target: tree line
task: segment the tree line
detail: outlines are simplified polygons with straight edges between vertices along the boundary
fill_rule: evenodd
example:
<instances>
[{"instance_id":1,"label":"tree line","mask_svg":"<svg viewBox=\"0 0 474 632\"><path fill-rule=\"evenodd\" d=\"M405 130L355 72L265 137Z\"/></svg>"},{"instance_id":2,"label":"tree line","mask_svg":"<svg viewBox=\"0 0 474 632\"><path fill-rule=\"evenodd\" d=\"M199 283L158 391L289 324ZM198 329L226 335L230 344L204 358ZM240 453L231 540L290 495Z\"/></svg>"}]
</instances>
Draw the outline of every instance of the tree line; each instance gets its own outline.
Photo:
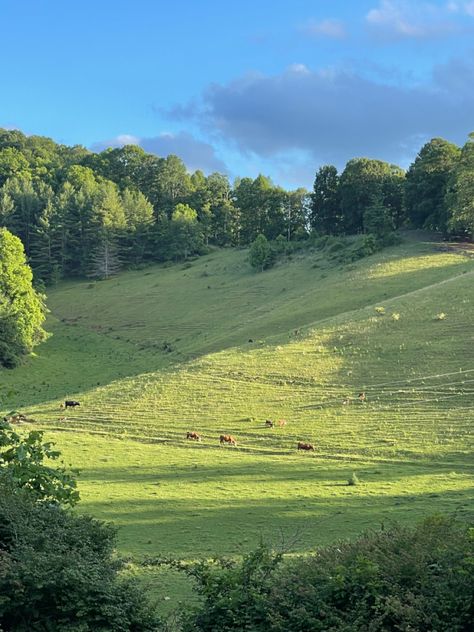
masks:
<instances>
[{"instance_id":1,"label":"tree line","mask_svg":"<svg viewBox=\"0 0 474 632\"><path fill-rule=\"evenodd\" d=\"M310 226L312 230L322 234L350 234L360 232L380 234L405 226L435 230L446 236L473 238L474 231L474 134L470 134L468 142L461 148L441 138L435 138L424 145L407 171L383 161L360 158L350 160L340 175L333 165L321 166L316 175L311 202Z\"/></svg>"},{"instance_id":2,"label":"tree line","mask_svg":"<svg viewBox=\"0 0 474 632\"><path fill-rule=\"evenodd\" d=\"M190 174L178 156L157 157L132 144L94 154L81 146L67 147L42 136L27 136L16 130L0 130L0 224L21 239L36 279L51 284L64 277L110 277L121 267L140 266L150 262L183 259L206 251L208 246L248 246L261 234L269 240L302 240L312 235L368 233L382 235L406 225L437 230L449 235L472 236L474 232L474 136L461 148L442 139L433 139L424 146L407 172L395 165L367 158L350 159L341 174L333 165L322 166L316 174L312 194L303 188L287 191L264 176L238 178L232 186L226 174L214 173L206 176L200 170Z\"/></svg>"},{"instance_id":3,"label":"tree line","mask_svg":"<svg viewBox=\"0 0 474 632\"><path fill-rule=\"evenodd\" d=\"M272 240L283 233L289 240L305 234L307 197L306 189L289 192L262 176L237 180L232 188L227 175L216 173L206 176L200 171L189 174L178 156L157 157L136 146L111 149L95 154L82 147L67 147L40 136L26 136L18 131L1 130L0 135L0 224L22 239L28 261L37 277L49 285L64 277L85 276L109 277L121 266L138 266L148 262L180 259L204 252L209 245L226 246L247 245L262 231Z\"/></svg>"}]
</instances>

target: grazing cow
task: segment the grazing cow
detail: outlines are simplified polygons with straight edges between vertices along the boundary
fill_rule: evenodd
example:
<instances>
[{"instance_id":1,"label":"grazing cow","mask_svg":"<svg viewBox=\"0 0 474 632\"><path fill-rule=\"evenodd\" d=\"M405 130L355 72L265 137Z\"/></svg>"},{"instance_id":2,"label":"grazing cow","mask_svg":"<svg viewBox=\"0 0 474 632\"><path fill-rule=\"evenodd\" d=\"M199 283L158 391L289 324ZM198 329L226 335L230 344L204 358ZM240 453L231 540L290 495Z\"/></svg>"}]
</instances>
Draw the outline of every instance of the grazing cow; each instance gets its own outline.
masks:
<instances>
[{"instance_id":1,"label":"grazing cow","mask_svg":"<svg viewBox=\"0 0 474 632\"><path fill-rule=\"evenodd\" d=\"M228 444L236 446L237 444L236 439L231 435L220 435L220 444L228 443Z\"/></svg>"},{"instance_id":2,"label":"grazing cow","mask_svg":"<svg viewBox=\"0 0 474 632\"><path fill-rule=\"evenodd\" d=\"M188 430L186 437L188 439L199 441L201 441L201 435L195 432L189 432Z\"/></svg>"},{"instance_id":3,"label":"grazing cow","mask_svg":"<svg viewBox=\"0 0 474 632\"><path fill-rule=\"evenodd\" d=\"M272 420L268 420L268 418L265 422L265 427L274 427L274 422Z\"/></svg>"},{"instance_id":4,"label":"grazing cow","mask_svg":"<svg viewBox=\"0 0 474 632\"><path fill-rule=\"evenodd\" d=\"M72 400L66 400L64 404L64 406L67 410L68 407L72 407L73 408L77 406L80 406L80 403L76 401Z\"/></svg>"},{"instance_id":5,"label":"grazing cow","mask_svg":"<svg viewBox=\"0 0 474 632\"><path fill-rule=\"evenodd\" d=\"M313 444L309 443L302 442L298 442L297 447L298 450L314 451L314 447Z\"/></svg>"},{"instance_id":6,"label":"grazing cow","mask_svg":"<svg viewBox=\"0 0 474 632\"><path fill-rule=\"evenodd\" d=\"M360 392L358 396L359 401L364 402L366 400L366 396L365 392Z\"/></svg>"},{"instance_id":7,"label":"grazing cow","mask_svg":"<svg viewBox=\"0 0 474 632\"><path fill-rule=\"evenodd\" d=\"M277 421L278 426L281 427L286 426L287 422L285 419L281 419Z\"/></svg>"},{"instance_id":8,"label":"grazing cow","mask_svg":"<svg viewBox=\"0 0 474 632\"><path fill-rule=\"evenodd\" d=\"M345 398L342 402L343 405L350 405L352 403L352 399L349 397L347 398Z\"/></svg>"}]
</instances>

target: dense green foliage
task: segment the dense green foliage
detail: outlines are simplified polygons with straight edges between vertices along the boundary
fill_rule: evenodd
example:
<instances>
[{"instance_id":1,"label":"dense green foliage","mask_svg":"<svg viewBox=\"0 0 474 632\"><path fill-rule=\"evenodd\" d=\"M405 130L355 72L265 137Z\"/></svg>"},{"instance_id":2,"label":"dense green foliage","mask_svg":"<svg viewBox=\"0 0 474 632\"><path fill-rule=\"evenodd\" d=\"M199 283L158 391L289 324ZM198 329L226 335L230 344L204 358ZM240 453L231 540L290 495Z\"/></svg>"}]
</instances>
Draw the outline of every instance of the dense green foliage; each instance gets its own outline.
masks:
<instances>
[{"instance_id":1,"label":"dense green foliage","mask_svg":"<svg viewBox=\"0 0 474 632\"><path fill-rule=\"evenodd\" d=\"M261 271L270 266L272 261L272 249L266 238L263 234L259 234L254 241L253 241L249 250L249 259L251 266L260 270Z\"/></svg>"},{"instance_id":2,"label":"dense green foliage","mask_svg":"<svg viewBox=\"0 0 474 632\"><path fill-rule=\"evenodd\" d=\"M419 228L424 227L432 228L446 232L448 215L446 197L446 193L448 181L459 159L460 151L457 146L442 139L436 137L423 146L407 173L405 191L405 202L407 214L414 226Z\"/></svg>"},{"instance_id":3,"label":"dense green foliage","mask_svg":"<svg viewBox=\"0 0 474 632\"><path fill-rule=\"evenodd\" d=\"M474 238L474 132L462 149L460 158L456 164L450 179L447 197L447 202L449 211L448 218L448 229L456 234L467 235L470 239Z\"/></svg>"},{"instance_id":4,"label":"dense green foliage","mask_svg":"<svg viewBox=\"0 0 474 632\"><path fill-rule=\"evenodd\" d=\"M123 564L114 556L115 529L88 516L78 516L64 508L65 504L74 505L78 498L74 480L63 467L53 468L45 461L58 458L59 452L52 450L52 443L42 443L42 432L33 431L22 437L12 430L8 423L2 422L0 426L0 629L24 632L51 630L68 632L109 631L138 632L155 630L157 623L139 589L132 581L121 579L118 573Z\"/></svg>"},{"instance_id":5,"label":"dense green foliage","mask_svg":"<svg viewBox=\"0 0 474 632\"><path fill-rule=\"evenodd\" d=\"M464 525L439 517L426 520L413 529L397 525L385 530L369 532L351 542L342 542L318 551L315 555L282 564L282 556L271 552L263 546L239 563L225 562L203 563L192 570L204 601L184 628L190 632L229 632L233 630L248 630L266 632L319 632L379 632L401 630L423 632L468 632L474 625L474 533Z\"/></svg>"},{"instance_id":6,"label":"dense green foliage","mask_svg":"<svg viewBox=\"0 0 474 632\"><path fill-rule=\"evenodd\" d=\"M405 224L418 228L427 228L440 231L447 235L459 236L472 234L472 192L474 185L474 167L472 159L472 136L462 151L455 145L439 138L433 139L424 145L406 174L398 167L382 161L359 158L349 161L340 176L335 167L326 165L320 168L316 175L311 201L309 221L312 229L322 234L334 234L363 232L387 233L392 228L398 229ZM376 217L379 210L382 217Z\"/></svg>"},{"instance_id":7,"label":"dense green foliage","mask_svg":"<svg viewBox=\"0 0 474 632\"><path fill-rule=\"evenodd\" d=\"M192 255L203 253L212 244L220 246L249 244L261 231L271 240L283 233L288 241L307 234L306 192L303 188L289 193L276 186L267 178L260 176L254 180L244 177L232 190L227 176L217 173L206 176L199 170L190 175L179 157L171 155L163 159L146 153L139 147L127 146L95 154L79 147L68 148L41 137L28 137L17 131L1 130L0 135L0 223L21 238L29 261L37 278L50 285L65 277L85 277L108 278L124 267L137 267L150 262L185 259Z\"/></svg>"},{"instance_id":8,"label":"dense green foliage","mask_svg":"<svg viewBox=\"0 0 474 632\"><path fill-rule=\"evenodd\" d=\"M9 423L5 421L0 421L0 482L3 488L8 488L13 496L18 492L24 495L26 492L33 501L54 504L74 505L79 499L79 495L76 489L76 482L63 466L53 468L48 462L59 458L60 453L54 449L51 442L43 443L43 431L31 431L23 437L14 431Z\"/></svg>"},{"instance_id":9,"label":"dense green foliage","mask_svg":"<svg viewBox=\"0 0 474 632\"><path fill-rule=\"evenodd\" d=\"M274 184L265 176L238 178L232 187L227 176L217 173L205 176L200 170L190 174L178 156L157 157L136 146L109 149L97 154L80 147L64 147L46 138L24 135L18 131L0 130L0 223L21 238L30 264L37 278L52 285L65 276L108 278L123 268L140 266L153 262L184 259L207 251L208 246L247 246L261 233L271 242L282 236L290 243L311 235L369 233L373 224L387 223L397 229L407 222L413 226L433 228L449 234L468 235L472 232L470 202L474 176L468 141L462 153L454 144L435 138L424 146L406 174L398 166L378 160L359 158L350 159L341 174L332 165L324 165L317 171L311 196L303 187L290 192ZM366 220L369 209L383 209L384 220Z\"/></svg>"},{"instance_id":10,"label":"dense green foliage","mask_svg":"<svg viewBox=\"0 0 474 632\"><path fill-rule=\"evenodd\" d=\"M4 228L0 228L0 366L11 367L16 365L24 354L29 352L47 336L42 327L45 317L46 308L43 302L43 297L35 291L32 285L32 271L26 263L23 246L20 240Z\"/></svg>"},{"instance_id":11,"label":"dense green foliage","mask_svg":"<svg viewBox=\"0 0 474 632\"><path fill-rule=\"evenodd\" d=\"M34 504L29 497L10 494L0 486L2 493L0 497L0 629L22 632L53 630L60 632L90 632L105 631L142 632L156 630L156 622L138 586L133 581L120 579L118 573L123 565L114 556L115 529L88 516L77 516L59 506Z\"/></svg>"}]
</instances>

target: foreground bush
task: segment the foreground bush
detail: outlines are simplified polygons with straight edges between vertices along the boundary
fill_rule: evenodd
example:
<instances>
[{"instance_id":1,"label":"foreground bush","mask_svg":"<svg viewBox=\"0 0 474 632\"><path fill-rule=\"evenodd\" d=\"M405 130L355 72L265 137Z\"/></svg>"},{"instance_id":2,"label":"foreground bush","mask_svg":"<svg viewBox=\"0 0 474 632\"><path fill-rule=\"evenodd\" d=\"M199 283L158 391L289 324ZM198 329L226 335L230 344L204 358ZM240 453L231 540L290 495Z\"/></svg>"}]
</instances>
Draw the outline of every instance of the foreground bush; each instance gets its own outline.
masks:
<instances>
[{"instance_id":1,"label":"foreground bush","mask_svg":"<svg viewBox=\"0 0 474 632\"><path fill-rule=\"evenodd\" d=\"M187 621L186 631L205 631L214 632L251 630L255 632L466 632L474 630L474 531L447 518L433 517L414 528L395 526L388 530L369 533L352 542L346 542L320 550L316 555L283 564L281 558L262 547L238 564L225 562L200 565L193 570L203 599L200 609Z\"/></svg>"},{"instance_id":2,"label":"foreground bush","mask_svg":"<svg viewBox=\"0 0 474 632\"><path fill-rule=\"evenodd\" d=\"M48 630L73 632L104 631L149 631L156 629L153 618L137 586L119 578L120 562L114 558L115 531L111 528L90 517L77 516L58 505L33 503L28 496L10 495L1 489L0 501L0 629L18 632L28 632Z\"/></svg>"},{"instance_id":3,"label":"foreground bush","mask_svg":"<svg viewBox=\"0 0 474 632\"><path fill-rule=\"evenodd\" d=\"M43 443L41 432L33 431L24 435L16 434L8 423L0 422L0 632L147 632L157 629L157 622L137 586L130 581L123 580L120 575L121 563L114 555L115 529L91 517L77 515L65 505L73 506L79 499L73 479L63 466L53 467L50 462L58 458L59 454L50 443Z\"/></svg>"}]
</instances>

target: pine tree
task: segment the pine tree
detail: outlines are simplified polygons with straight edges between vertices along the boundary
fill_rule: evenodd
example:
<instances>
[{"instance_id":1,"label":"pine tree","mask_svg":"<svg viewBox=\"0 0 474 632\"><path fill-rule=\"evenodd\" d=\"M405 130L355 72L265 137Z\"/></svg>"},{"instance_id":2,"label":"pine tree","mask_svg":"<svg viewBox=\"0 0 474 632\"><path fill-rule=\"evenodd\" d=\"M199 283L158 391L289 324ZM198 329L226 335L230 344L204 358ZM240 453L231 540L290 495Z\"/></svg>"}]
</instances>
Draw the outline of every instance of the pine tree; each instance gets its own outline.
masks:
<instances>
[{"instance_id":1,"label":"pine tree","mask_svg":"<svg viewBox=\"0 0 474 632\"><path fill-rule=\"evenodd\" d=\"M117 252L117 248L109 236L103 234L101 243L96 248L91 258L90 257L88 276L91 278L106 280L116 275L120 271L121 265Z\"/></svg>"}]
</instances>

